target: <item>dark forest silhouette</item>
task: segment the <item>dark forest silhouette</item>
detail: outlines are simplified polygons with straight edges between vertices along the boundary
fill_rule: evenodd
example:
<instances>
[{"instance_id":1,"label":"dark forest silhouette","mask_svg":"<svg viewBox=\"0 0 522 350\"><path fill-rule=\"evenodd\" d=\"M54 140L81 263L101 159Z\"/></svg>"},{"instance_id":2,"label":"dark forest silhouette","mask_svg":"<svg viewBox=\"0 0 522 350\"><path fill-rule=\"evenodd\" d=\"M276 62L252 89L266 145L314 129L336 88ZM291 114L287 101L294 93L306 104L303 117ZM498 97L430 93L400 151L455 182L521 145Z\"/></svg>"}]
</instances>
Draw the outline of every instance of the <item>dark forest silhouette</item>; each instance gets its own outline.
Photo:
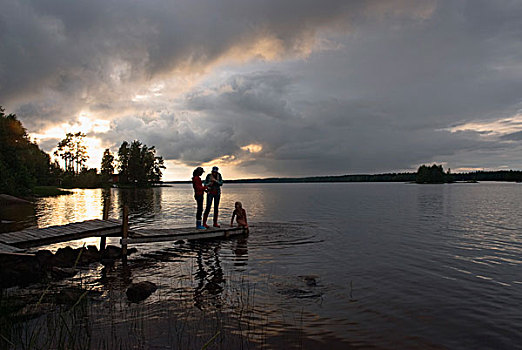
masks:
<instances>
[{"instance_id":1,"label":"dark forest silhouette","mask_svg":"<svg viewBox=\"0 0 522 350\"><path fill-rule=\"evenodd\" d=\"M22 124L17 118L15 114L5 114L5 110L0 105L0 193L16 195L26 195L30 194L32 188L37 185L54 185L61 171L59 167L56 163L52 163L49 155L40 149L37 144L30 140L25 129Z\"/></svg>"},{"instance_id":2,"label":"dark forest silhouette","mask_svg":"<svg viewBox=\"0 0 522 350\"><path fill-rule=\"evenodd\" d=\"M84 133L67 133L65 138L58 143L55 155L61 157L64 165L63 170L57 161L51 162L50 156L39 148L36 142L30 140L26 130L14 114L5 115L5 111L0 105L0 194L21 195L33 195L37 186L58 186L66 188L92 188L112 185L115 179L114 172L118 170L117 182L121 186L150 186L161 182L164 161L161 156L157 156L155 146L149 147L136 140L130 143L123 141L118 151L117 160L108 148L104 152L100 172L96 168L88 169L84 165L89 156L83 143ZM522 171L507 170L503 171L483 171L459 173L444 172L443 166L434 164L431 166L423 165L415 172L306 177L296 178L276 178L233 180L225 181L229 183L303 183L326 182L405 182L428 183L448 183L460 181L474 182L481 181L503 181L522 182ZM171 183L183 183L186 181L174 181Z\"/></svg>"},{"instance_id":3,"label":"dark forest silhouette","mask_svg":"<svg viewBox=\"0 0 522 350\"><path fill-rule=\"evenodd\" d=\"M42 192L41 186L59 186L65 188L94 188L112 185L114 178L115 162L121 174L119 183L128 186L148 186L160 183L162 176L162 169L165 169L163 158L156 155L155 146L149 147L136 140L130 144L125 141L121 145L117 162L109 149L105 150L101 164L101 170L85 167L85 163L89 157L87 150L83 142L86 135L80 132L67 134L57 145L57 150L54 154L63 160L63 170L57 160L52 162L49 154L40 149L36 142L31 141L26 130L14 114L5 114L5 110L0 105L0 194L6 194L18 196L34 195Z\"/></svg>"}]
</instances>

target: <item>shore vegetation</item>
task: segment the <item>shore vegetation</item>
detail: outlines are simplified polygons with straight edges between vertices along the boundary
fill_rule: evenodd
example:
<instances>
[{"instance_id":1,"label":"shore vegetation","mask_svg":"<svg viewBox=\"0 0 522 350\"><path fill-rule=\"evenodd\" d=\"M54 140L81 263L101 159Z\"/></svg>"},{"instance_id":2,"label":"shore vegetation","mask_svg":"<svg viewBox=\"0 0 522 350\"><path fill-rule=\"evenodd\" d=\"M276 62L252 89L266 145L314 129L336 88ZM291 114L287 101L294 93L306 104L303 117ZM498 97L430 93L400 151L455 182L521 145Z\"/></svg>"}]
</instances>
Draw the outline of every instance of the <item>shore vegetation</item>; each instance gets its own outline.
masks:
<instances>
[{"instance_id":1,"label":"shore vegetation","mask_svg":"<svg viewBox=\"0 0 522 350\"><path fill-rule=\"evenodd\" d=\"M51 196L70 193L59 188L94 188L107 187L117 184L123 187L145 187L161 183L162 171L165 167L163 157L156 155L155 146L149 147L136 140L130 143L123 141L116 158L108 148L104 152L100 169L86 167L86 162L90 157L84 142L87 135L81 132L68 132L63 139L59 141L53 155L62 159L52 161L51 156L40 148L36 141L31 140L26 130L15 114L6 114L4 108L0 105L0 194L23 197L42 196ZM117 168L119 174L114 173Z\"/></svg>"},{"instance_id":2,"label":"shore vegetation","mask_svg":"<svg viewBox=\"0 0 522 350\"><path fill-rule=\"evenodd\" d=\"M0 193L18 196L26 196L31 194L33 188L37 185L55 185L61 171L57 163L51 161L50 156L39 148L37 144L30 140L26 130L17 118L15 114L5 114L4 108L0 105Z\"/></svg>"}]
</instances>

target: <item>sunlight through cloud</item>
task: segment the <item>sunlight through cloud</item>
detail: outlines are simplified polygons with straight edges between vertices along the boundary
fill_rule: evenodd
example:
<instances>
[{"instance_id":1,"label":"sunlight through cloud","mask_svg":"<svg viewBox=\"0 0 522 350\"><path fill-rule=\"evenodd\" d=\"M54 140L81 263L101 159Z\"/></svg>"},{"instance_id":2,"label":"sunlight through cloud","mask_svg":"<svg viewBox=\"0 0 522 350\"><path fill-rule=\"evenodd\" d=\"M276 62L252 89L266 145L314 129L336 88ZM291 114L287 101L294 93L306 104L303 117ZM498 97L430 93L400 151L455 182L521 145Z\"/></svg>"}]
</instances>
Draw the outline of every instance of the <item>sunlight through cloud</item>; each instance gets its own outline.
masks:
<instances>
[{"instance_id":1,"label":"sunlight through cloud","mask_svg":"<svg viewBox=\"0 0 522 350\"><path fill-rule=\"evenodd\" d=\"M450 128L448 129L453 133L461 131L473 131L479 133L484 136L497 136L522 131L522 114L518 113L512 117L500 119L493 121L477 122L473 122L467 123Z\"/></svg>"},{"instance_id":2,"label":"sunlight through cloud","mask_svg":"<svg viewBox=\"0 0 522 350\"><path fill-rule=\"evenodd\" d=\"M263 148L262 145L258 144L251 144L241 147L241 149L250 153L257 153L261 152Z\"/></svg>"}]
</instances>

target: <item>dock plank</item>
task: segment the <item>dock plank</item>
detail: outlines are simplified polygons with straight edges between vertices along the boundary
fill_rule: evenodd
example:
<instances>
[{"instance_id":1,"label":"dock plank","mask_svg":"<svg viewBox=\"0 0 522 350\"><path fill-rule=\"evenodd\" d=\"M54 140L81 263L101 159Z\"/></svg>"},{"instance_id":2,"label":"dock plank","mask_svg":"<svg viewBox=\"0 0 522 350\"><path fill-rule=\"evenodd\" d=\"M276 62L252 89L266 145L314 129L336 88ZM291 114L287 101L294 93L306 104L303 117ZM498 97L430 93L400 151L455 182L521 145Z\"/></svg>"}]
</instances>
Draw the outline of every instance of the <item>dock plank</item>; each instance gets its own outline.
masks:
<instances>
[{"instance_id":1,"label":"dock plank","mask_svg":"<svg viewBox=\"0 0 522 350\"><path fill-rule=\"evenodd\" d=\"M0 254L7 253L9 254L14 253L23 253L24 251L24 250L8 245L0 243Z\"/></svg>"},{"instance_id":2,"label":"dock plank","mask_svg":"<svg viewBox=\"0 0 522 350\"><path fill-rule=\"evenodd\" d=\"M0 235L0 243L3 243L9 245L19 242L22 240L27 239L25 236L26 235L14 236L5 234L1 234L3 235Z\"/></svg>"},{"instance_id":3,"label":"dock plank","mask_svg":"<svg viewBox=\"0 0 522 350\"><path fill-rule=\"evenodd\" d=\"M97 230L106 228L107 226L105 223L92 220L90 221L83 222L81 226L79 227L77 227L83 231L95 231Z\"/></svg>"},{"instance_id":4,"label":"dock plank","mask_svg":"<svg viewBox=\"0 0 522 350\"><path fill-rule=\"evenodd\" d=\"M74 240L90 237L121 237L122 223L118 220L114 219L104 220L95 219L81 222L71 223L64 225L56 225L38 229L34 228L19 231L0 234L0 252L5 249L5 252L18 253L23 252L22 248L34 247L49 244ZM205 230L199 230L193 227L180 227L182 228L162 229L140 229L131 231L129 237L120 241L127 244L181 240L193 240L234 236L232 235L248 234L248 229L237 227L233 227L213 228Z\"/></svg>"},{"instance_id":5,"label":"dock plank","mask_svg":"<svg viewBox=\"0 0 522 350\"><path fill-rule=\"evenodd\" d=\"M125 240L121 239L121 243L133 244L136 243L144 243L165 241L184 240L193 240L213 238L223 237L227 237L235 235L239 235L248 233L247 229L239 227L229 227L225 228L221 228L204 230L198 230L194 228L161 229L143 229L135 230L131 236Z\"/></svg>"},{"instance_id":6,"label":"dock plank","mask_svg":"<svg viewBox=\"0 0 522 350\"><path fill-rule=\"evenodd\" d=\"M72 223L60 226L53 226L37 229L32 228L25 230L0 234L0 242L11 246L15 246L19 248L24 247L29 247L78 239L89 237L105 236L118 234L121 230L121 223L117 220L102 220L96 219L82 222Z\"/></svg>"}]
</instances>

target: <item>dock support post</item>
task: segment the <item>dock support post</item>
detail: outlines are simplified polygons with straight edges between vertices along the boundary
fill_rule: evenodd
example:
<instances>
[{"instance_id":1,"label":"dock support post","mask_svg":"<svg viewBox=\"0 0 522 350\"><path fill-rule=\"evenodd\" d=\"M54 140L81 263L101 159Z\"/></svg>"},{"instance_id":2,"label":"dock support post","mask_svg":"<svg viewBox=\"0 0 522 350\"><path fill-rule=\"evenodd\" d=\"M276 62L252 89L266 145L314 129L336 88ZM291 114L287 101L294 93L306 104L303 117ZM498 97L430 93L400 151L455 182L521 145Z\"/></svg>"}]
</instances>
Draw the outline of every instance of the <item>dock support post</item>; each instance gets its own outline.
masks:
<instances>
[{"instance_id":1,"label":"dock support post","mask_svg":"<svg viewBox=\"0 0 522 350\"><path fill-rule=\"evenodd\" d=\"M104 220L108 220L109 212L109 197L106 197L104 200L103 211L103 215L102 219ZM105 250L106 246L106 236L101 236L100 239L100 251L101 251Z\"/></svg>"},{"instance_id":2,"label":"dock support post","mask_svg":"<svg viewBox=\"0 0 522 350\"><path fill-rule=\"evenodd\" d=\"M123 208L122 232L122 257L125 262L127 258L127 248L128 228L128 213L129 209L127 205L126 204Z\"/></svg>"}]
</instances>

